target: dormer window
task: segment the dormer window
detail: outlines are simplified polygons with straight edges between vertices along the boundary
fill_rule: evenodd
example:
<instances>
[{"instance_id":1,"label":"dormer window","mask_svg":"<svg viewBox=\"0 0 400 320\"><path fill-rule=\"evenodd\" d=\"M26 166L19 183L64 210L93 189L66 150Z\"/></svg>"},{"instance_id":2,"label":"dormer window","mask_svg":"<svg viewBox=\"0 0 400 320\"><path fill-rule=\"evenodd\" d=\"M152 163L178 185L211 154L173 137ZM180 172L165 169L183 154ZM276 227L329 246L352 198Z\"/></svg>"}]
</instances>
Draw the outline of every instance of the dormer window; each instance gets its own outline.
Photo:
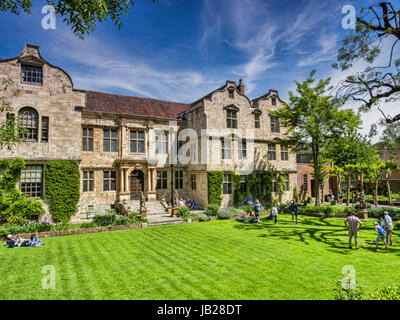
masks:
<instances>
[{"instance_id":1,"label":"dormer window","mask_svg":"<svg viewBox=\"0 0 400 320\"><path fill-rule=\"evenodd\" d=\"M42 80L43 70L42 66L23 65L21 66L22 78L22 82L25 83L38 84L42 85Z\"/></svg>"},{"instance_id":2,"label":"dormer window","mask_svg":"<svg viewBox=\"0 0 400 320\"><path fill-rule=\"evenodd\" d=\"M277 102L276 97L272 97L271 100L272 106L276 106L277 104Z\"/></svg>"},{"instance_id":3,"label":"dormer window","mask_svg":"<svg viewBox=\"0 0 400 320\"><path fill-rule=\"evenodd\" d=\"M231 88L229 89L228 90L229 98L233 99L234 97L234 90L235 89Z\"/></svg>"}]
</instances>

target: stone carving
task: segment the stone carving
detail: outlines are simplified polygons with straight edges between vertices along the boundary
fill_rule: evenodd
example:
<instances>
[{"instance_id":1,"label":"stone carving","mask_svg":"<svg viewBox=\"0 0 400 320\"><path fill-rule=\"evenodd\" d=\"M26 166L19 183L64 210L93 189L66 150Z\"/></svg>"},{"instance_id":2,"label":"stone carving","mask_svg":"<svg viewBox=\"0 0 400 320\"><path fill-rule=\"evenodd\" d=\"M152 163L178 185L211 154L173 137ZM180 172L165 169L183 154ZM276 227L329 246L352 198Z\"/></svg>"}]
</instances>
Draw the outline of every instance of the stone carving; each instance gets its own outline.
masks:
<instances>
[{"instance_id":1,"label":"stone carving","mask_svg":"<svg viewBox=\"0 0 400 320\"><path fill-rule=\"evenodd\" d=\"M141 191L140 204L140 209L141 213L143 211L147 211L145 198L144 195L143 191Z\"/></svg>"},{"instance_id":2,"label":"stone carving","mask_svg":"<svg viewBox=\"0 0 400 320\"><path fill-rule=\"evenodd\" d=\"M174 194L173 203L174 201L173 205L174 207L178 207L179 196L177 190L174 191Z\"/></svg>"}]
</instances>

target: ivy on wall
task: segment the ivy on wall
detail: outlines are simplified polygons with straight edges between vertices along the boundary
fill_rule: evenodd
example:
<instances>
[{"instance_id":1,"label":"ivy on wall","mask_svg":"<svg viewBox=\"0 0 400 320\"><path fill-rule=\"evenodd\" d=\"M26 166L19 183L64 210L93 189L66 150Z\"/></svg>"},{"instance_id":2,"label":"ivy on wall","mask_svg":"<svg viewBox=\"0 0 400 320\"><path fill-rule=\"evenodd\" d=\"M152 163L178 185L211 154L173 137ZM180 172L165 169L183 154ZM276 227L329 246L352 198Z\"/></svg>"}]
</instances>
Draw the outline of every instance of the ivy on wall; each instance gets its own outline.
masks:
<instances>
[{"instance_id":1,"label":"ivy on wall","mask_svg":"<svg viewBox=\"0 0 400 320\"><path fill-rule=\"evenodd\" d=\"M79 162L74 160L54 160L46 162L45 179L45 197L50 203L50 210L54 221L59 222L68 223L71 217L76 213L78 209L77 205L80 197L80 181Z\"/></svg>"},{"instance_id":2,"label":"ivy on wall","mask_svg":"<svg viewBox=\"0 0 400 320\"><path fill-rule=\"evenodd\" d=\"M234 206L239 207L242 203L240 202L247 200L246 198L251 194L254 200L259 199L264 206L264 207L268 207L272 206L272 172L268 171L261 172L254 172L246 176L247 192L241 192L241 177L242 176L233 171L234 191Z\"/></svg>"},{"instance_id":3,"label":"ivy on wall","mask_svg":"<svg viewBox=\"0 0 400 320\"><path fill-rule=\"evenodd\" d=\"M223 183L224 178L224 174L223 171L209 171L208 174L208 204L211 205L216 205L220 206L222 201Z\"/></svg>"},{"instance_id":4,"label":"ivy on wall","mask_svg":"<svg viewBox=\"0 0 400 320\"><path fill-rule=\"evenodd\" d=\"M4 159L0 160L0 189L9 190L15 187L21 175L21 171L25 168L25 164L24 160L16 158L17 159Z\"/></svg>"}]
</instances>

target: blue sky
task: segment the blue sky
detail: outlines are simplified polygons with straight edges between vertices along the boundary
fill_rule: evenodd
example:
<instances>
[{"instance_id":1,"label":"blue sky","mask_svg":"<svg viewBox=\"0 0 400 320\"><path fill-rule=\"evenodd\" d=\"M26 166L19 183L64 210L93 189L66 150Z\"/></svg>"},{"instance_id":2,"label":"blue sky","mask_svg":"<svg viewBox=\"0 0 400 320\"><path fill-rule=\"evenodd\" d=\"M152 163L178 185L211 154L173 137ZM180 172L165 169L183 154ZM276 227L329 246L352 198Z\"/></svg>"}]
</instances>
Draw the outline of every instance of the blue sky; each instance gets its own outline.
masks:
<instances>
[{"instance_id":1,"label":"blue sky","mask_svg":"<svg viewBox=\"0 0 400 320\"><path fill-rule=\"evenodd\" d=\"M41 26L43 1L34 0L34 14L30 16L23 14L16 16L0 13L0 58L6 58L18 55L26 43L41 45L41 54L50 62L65 69L71 76L77 89L87 89L191 103L229 80L243 79L248 97L254 98L264 94L270 89L277 89L282 99L287 99L289 90L294 90L294 80L303 80L313 69L317 69L319 78L332 77L335 83L345 76L331 68L342 39L348 31L342 28L342 6L351 4L358 8L377 1L334 0L297 0L160 0L159 4L148 0L136 0L135 6L123 20L121 31L110 22L99 25L98 29L84 40L78 40L58 15L55 30L43 30ZM373 112L362 116L365 122L364 133L378 115ZM393 106L388 105L387 110L392 110Z\"/></svg>"}]
</instances>

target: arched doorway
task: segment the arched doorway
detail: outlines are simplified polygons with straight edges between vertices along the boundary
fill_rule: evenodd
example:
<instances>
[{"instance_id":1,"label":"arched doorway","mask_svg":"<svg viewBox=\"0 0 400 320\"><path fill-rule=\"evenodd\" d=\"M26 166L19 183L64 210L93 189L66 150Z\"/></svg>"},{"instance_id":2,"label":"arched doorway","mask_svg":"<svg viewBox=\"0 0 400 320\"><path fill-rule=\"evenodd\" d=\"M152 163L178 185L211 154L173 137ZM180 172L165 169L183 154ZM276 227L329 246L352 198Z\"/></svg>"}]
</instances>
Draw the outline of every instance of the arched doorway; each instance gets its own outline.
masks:
<instances>
[{"instance_id":1,"label":"arched doorway","mask_svg":"<svg viewBox=\"0 0 400 320\"><path fill-rule=\"evenodd\" d=\"M144 175L142 171L140 170L133 170L130 176L130 196L131 200L140 200L141 194L144 190Z\"/></svg>"}]
</instances>

